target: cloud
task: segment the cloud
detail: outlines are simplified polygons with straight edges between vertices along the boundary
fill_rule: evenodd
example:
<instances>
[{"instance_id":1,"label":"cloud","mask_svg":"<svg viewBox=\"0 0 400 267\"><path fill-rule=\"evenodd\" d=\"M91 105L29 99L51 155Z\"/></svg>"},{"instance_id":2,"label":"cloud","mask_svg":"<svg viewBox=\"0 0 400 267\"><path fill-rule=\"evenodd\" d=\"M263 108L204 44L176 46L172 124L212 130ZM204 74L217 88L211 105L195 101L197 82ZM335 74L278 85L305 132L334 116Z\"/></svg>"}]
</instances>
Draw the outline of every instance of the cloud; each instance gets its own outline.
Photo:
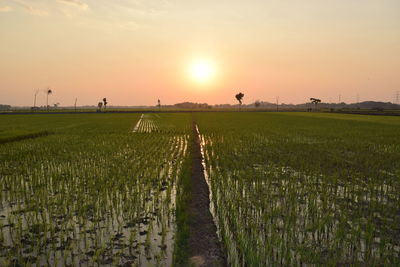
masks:
<instances>
[{"instance_id":1,"label":"cloud","mask_svg":"<svg viewBox=\"0 0 400 267\"><path fill-rule=\"evenodd\" d=\"M129 12L129 14L134 14L142 16L151 16L155 17L166 13L168 8L171 7L170 1L164 0L118 0L120 1L113 0L115 1L110 1L110 5L114 6L109 10L115 10L115 6L118 10L119 13L118 16L122 13Z\"/></svg>"},{"instance_id":2,"label":"cloud","mask_svg":"<svg viewBox=\"0 0 400 267\"><path fill-rule=\"evenodd\" d=\"M48 14L49 13L45 10L40 9L36 8L25 2L20 0L12 0L24 9L29 13L32 15L39 16L47 16Z\"/></svg>"},{"instance_id":3,"label":"cloud","mask_svg":"<svg viewBox=\"0 0 400 267\"><path fill-rule=\"evenodd\" d=\"M13 10L14 9L8 6L3 6L5 7L0 7L0 12L9 12Z\"/></svg>"},{"instance_id":4,"label":"cloud","mask_svg":"<svg viewBox=\"0 0 400 267\"><path fill-rule=\"evenodd\" d=\"M88 8L88 5L85 3L79 0L58 0L58 2L65 4L74 6L82 9L85 10Z\"/></svg>"}]
</instances>

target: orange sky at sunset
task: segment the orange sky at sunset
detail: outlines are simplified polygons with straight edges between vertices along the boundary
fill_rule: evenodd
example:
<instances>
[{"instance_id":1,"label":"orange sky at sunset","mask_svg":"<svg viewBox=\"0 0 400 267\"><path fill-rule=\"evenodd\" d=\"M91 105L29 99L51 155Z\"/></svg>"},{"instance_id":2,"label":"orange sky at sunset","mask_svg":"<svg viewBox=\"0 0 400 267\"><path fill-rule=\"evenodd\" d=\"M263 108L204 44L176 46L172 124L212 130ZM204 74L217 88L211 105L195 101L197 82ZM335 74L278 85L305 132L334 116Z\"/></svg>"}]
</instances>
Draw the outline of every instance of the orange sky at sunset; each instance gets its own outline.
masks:
<instances>
[{"instance_id":1,"label":"orange sky at sunset","mask_svg":"<svg viewBox=\"0 0 400 267\"><path fill-rule=\"evenodd\" d=\"M360 100L394 101L395 92L400 90L400 0L343 0L333 1L311 0L298 1L288 0L233 1L117 0L113 1L99 0L0 0L0 104L32 106L35 89L52 88L51 103L59 102L63 106L72 106L77 96L79 105L94 105L105 96L110 105L156 105L159 98L163 105L186 101L216 103L236 103L234 95L240 91L245 94L244 103L248 104L258 99L273 102L278 95L283 103L304 103L311 97L317 97L326 102L337 102L340 93L344 102L355 102L358 93ZM191 72L197 61L207 62L204 72L213 71L202 80L195 78ZM38 94L38 105L45 105L45 94Z\"/></svg>"}]
</instances>

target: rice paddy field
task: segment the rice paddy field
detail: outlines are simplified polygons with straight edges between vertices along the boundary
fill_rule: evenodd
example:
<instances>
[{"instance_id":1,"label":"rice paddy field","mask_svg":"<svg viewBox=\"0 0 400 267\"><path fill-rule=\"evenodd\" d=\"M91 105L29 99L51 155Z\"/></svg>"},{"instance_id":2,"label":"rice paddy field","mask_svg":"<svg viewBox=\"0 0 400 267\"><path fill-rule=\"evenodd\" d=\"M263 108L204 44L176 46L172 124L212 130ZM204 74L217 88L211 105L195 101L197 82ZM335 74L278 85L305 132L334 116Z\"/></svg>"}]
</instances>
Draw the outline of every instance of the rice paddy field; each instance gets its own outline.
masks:
<instances>
[{"instance_id":1,"label":"rice paddy field","mask_svg":"<svg viewBox=\"0 0 400 267\"><path fill-rule=\"evenodd\" d=\"M230 114L214 114L202 114L196 117L202 135L206 166L212 191L213 210L220 233L227 250L229 262L233 266L352 266L400 266L400 119L396 117L379 117L346 115L291 113L267 114L248 114L244 113Z\"/></svg>"},{"instance_id":2,"label":"rice paddy field","mask_svg":"<svg viewBox=\"0 0 400 267\"><path fill-rule=\"evenodd\" d=\"M193 133L192 122L196 122L201 141L205 176L210 189L211 211L230 266L400 266L400 121L399 117L312 113L224 112L183 113L0 115L0 266L181 266L184 248L186 215L190 220L196 220L196 216L185 211L185 202L190 194L190 185L186 186L191 169Z\"/></svg>"},{"instance_id":3,"label":"rice paddy field","mask_svg":"<svg viewBox=\"0 0 400 267\"><path fill-rule=\"evenodd\" d=\"M0 116L0 140L4 140L0 150L0 266L43 266L160 266L171 265L175 231L175 207L176 185L187 151L191 123L189 115L142 116L140 125L135 129L141 114L118 115L100 114L84 115L46 115Z\"/></svg>"}]
</instances>

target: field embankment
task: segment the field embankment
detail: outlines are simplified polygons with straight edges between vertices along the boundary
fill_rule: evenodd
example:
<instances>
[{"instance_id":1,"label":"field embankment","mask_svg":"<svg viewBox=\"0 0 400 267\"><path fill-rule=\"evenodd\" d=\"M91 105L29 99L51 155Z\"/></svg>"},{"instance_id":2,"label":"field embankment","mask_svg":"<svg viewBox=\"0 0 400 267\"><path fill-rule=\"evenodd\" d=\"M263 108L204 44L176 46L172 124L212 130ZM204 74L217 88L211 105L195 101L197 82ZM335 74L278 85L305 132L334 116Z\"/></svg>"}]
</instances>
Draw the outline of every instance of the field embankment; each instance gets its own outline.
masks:
<instances>
[{"instance_id":1,"label":"field embankment","mask_svg":"<svg viewBox=\"0 0 400 267\"><path fill-rule=\"evenodd\" d=\"M0 144L15 142L27 139L32 139L47 136L55 133L51 132L52 131L40 131L38 132L30 133L19 135L15 135L7 137L1 137L0 140Z\"/></svg>"},{"instance_id":2,"label":"field embankment","mask_svg":"<svg viewBox=\"0 0 400 267\"><path fill-rule=\"evenodd\" d=\"M226 259L222 248L222 244L218 241L217 230L210 209L210 194L208 185L205 179L203 165L203 159L201 151L200 137L196 123L193 121L193 139L192 172L191 183L192 188L191 193L190 211L192 217L190 221L189 239L188 243L190 251L190 262L195 266L226 266Z\"/></svg>"}]
</instances>

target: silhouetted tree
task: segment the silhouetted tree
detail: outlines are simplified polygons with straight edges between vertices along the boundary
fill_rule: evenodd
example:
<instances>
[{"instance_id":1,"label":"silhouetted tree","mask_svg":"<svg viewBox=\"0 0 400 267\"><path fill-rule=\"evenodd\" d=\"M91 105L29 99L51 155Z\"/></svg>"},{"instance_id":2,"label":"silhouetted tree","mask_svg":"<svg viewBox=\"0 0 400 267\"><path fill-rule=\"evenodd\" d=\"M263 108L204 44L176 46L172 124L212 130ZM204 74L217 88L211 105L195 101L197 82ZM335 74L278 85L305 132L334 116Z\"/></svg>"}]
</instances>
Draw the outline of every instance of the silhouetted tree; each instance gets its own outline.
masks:
<instances>
[{"instance_id":1,"label":"silhouetted tree","mask_svg":"<svg viewBox=\"0 0 400 267\"><path fill-rule=\"evenodd\" d=\"M49 110L48 99L49 95L52 94L52 90L48 88L46 92L47 94L46 100L46 104L47 110Z\"/></svg>"},{"instance_id":2,"label":"silhouetted tree","mask_svg":"<svg viewBox=\"0 0 400 267\"><path fill-rule=\"evenodd\" d=\"M235 97L239 103L241 106L242 104L242 100L244 96L244 94L240 92L239 93L235 95Z\"/></svg>"},{"instance_id":3,"label":"silhouetted tree","mask_svg":"<svg viewBox=\"0 0 400 267\"><path fill-rule=\"evenodd\" d=\"M261 102L257 100L257 102L256 100L254 104L257 109L261 104Z\"/></svg>"},{"instance_id":4,"label":"silhouetted tree","mask_svg":"<svg viewBox=\"0 0 400 267\"><path fill-rule=\"evenodd\" d=\"M108 103L106 98L103 98L104 108L105 110Z\"/></svg>"},{"instance_id":5,"label":"silhouetted tree","mask_svg":"<svg viewBox=\"0 0 400 267\"><path fill-rule=\"evenodd\" d=\"M158 100L158 104L157 105L160 109L161 107L161 103L159 98Z\"/></svg>"},{"instance_id":6,"label":"silhouetted tree","mask_svg":"<svg viewBox=\"0 0 400 267\"><path fill-rule=\"evenodd\" d=\"M101 112L101 109L103 105L103 102L99 102L98 104L98 108L97 112Z\"/></svg>"},{"instance_id":7,"label":"silhouetted tree","mask_svg":"<svg viewBox=\"0 0 400 267\"><path fill-rule=\"evenodd\" d=\"M317 104L321 102L321 100L316 98L310 98L311 104L312 102L315 106L315 110L317 108Z\"/></svg>"}]
</instances>

